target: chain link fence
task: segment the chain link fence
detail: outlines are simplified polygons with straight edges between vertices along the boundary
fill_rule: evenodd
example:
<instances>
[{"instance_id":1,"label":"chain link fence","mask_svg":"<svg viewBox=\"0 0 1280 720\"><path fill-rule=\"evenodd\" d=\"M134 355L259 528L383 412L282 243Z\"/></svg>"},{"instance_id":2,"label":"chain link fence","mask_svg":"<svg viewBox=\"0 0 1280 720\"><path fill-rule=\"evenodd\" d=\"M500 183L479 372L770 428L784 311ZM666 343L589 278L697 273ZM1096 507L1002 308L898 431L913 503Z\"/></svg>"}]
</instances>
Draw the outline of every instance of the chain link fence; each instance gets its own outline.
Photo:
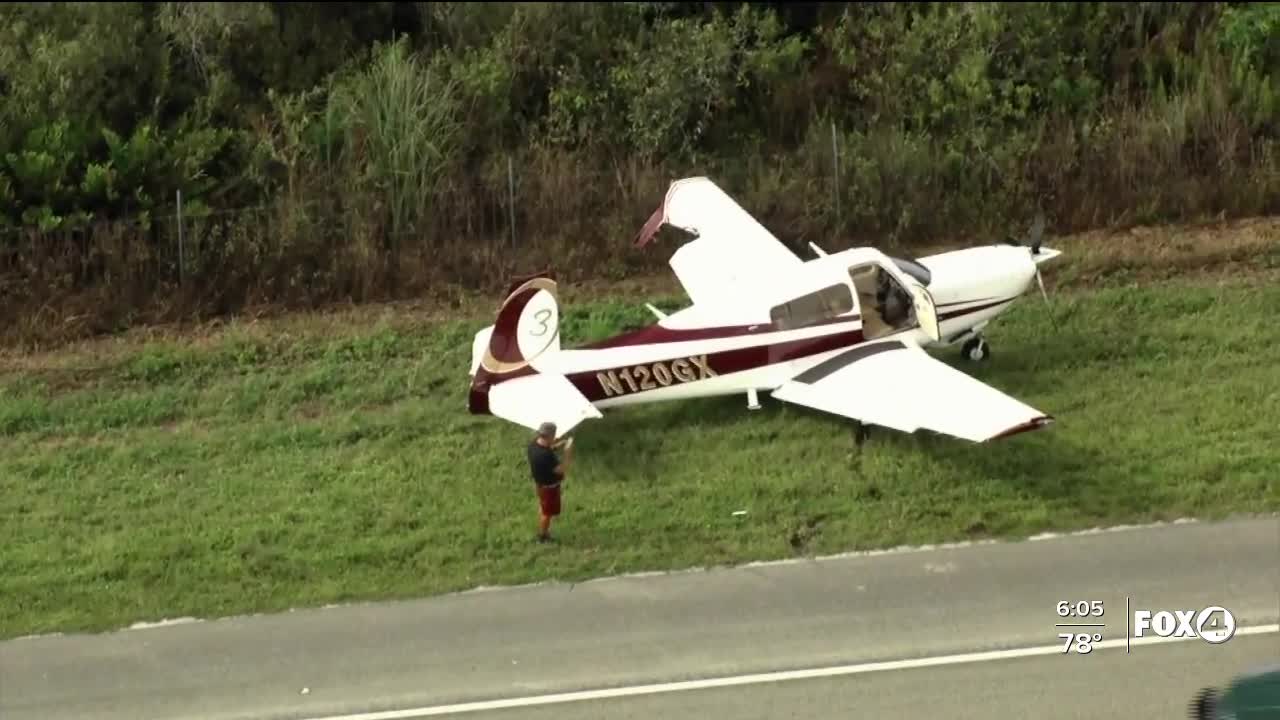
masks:
<instances>
[{"instance_id":1,"label":"chain link fence","mask_svg":"<svg viewBox=\"0 0 1280 720\"><path fill-rule=\"evenodd\" d=\"M672 179L692 174L707 174L802 257L811 239L825 245L842 225L837 135L833 126L830 146L774 167L759 159L743 160L738 166L690 172L635 163L601 173L552 158L525 164L515 157L502 158L489 171L453 181L419 198L412 211L397 219L386 208L386 199L372 192L351 196L335 189L302 197L278 197L265 205L209 211L182 194L150 213L46 230L33 227L0 228L0 313L20 319L35 315L100 319L96 327L106 330L148 318L159 320L224 313L252 303L274 303L297 307L333 301L375 301L459 291L493 292L512 276L549 268L565 280L611 279L664 270L669 252L633 249L630 241L660 202Z\"/></svg>"}]
</instances>

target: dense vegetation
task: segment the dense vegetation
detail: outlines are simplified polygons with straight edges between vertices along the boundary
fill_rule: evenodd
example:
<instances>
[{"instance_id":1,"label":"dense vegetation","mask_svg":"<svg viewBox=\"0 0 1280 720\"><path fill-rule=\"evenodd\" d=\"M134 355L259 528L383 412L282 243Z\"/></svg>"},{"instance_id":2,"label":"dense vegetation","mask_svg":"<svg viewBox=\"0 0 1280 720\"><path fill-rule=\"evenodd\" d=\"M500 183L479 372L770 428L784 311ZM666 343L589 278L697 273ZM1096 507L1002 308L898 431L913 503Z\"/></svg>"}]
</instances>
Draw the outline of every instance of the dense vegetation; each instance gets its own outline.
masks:
<instances>
[{"instance_id":1,"label":"dense vegetation","mask_svg":"<svg viewBox=\"0 0 1280 720\"><path fill-rule=\"evenodd\" d=\"M299 304L477 288L548 261L570 277L662 262L663 252L634 256L627 242L675 176L710 174L792 245L956 240L1015 231L1041 210L1058 233L1108 224L1276 212L1280 204L1280 3L453 3L20 3L0 5L0 307L10 339L113 329L143 318L226 311L255 300Z\"/></svg>"}]
</instances>

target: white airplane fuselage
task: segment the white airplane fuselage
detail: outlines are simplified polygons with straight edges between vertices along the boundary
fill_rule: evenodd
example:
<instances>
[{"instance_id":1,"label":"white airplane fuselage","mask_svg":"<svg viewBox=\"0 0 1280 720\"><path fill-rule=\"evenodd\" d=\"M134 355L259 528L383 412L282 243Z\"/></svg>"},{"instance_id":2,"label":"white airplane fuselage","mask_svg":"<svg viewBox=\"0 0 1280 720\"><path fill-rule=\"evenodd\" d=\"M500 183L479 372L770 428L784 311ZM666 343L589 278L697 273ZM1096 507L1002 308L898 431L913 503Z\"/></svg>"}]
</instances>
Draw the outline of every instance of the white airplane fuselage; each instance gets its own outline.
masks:
<instances>
[{"instance_id":1,"label":"white airplane fuselage","mask_svg":"<svg viewBox=\"0 0 1280 720\"><path fill-rule=\"evenodd\" d=\"M868 338L864 333L865 300L850 279L849 268L874 263L898 279L908 275L890 258L871 248L855 248L806 261L801 273L776 287L762 288L756 306L712 309L693 306L673 314L648 327L574 349L554 348L528 360L536 372L564 375L598 410L643 403L747 393L754 404L756 392L774 390L802 372L856 346L891 339L905 340L926 347L948 346L976 337L988 323L1009 309L1036 281L1037 266L1028 247L997 245L952 251L916 259L929 273L927 288L938 319L939 340L932 339L913 314L907 326ZM778 328L770 319L769 307L841 281L848 283L855 301L852 309L807 326ZM477 336L473 373L489 337L483 332Z\"/></svg>"}]
</instances>

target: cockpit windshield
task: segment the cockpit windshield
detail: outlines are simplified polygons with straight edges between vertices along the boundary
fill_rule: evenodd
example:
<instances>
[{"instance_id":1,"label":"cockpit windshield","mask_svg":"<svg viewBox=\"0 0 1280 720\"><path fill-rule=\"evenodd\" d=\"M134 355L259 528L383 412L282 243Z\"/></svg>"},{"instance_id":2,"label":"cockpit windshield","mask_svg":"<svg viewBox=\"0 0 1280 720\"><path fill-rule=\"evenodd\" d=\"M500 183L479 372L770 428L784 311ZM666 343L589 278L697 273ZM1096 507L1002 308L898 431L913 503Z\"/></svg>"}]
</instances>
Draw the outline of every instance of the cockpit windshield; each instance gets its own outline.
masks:
<instances>
[{"instance_id":1,"label":"cockpit windshield","mask_svg":"<svg viewBox=\"0 0 1280 720\"><path fill-rule=\"evenodd\" d=\"M926 287L931 283L931 272L924 266L915 260L892 257L890 259L896 264L898 268Z\"/></svg>"}]
</instances>

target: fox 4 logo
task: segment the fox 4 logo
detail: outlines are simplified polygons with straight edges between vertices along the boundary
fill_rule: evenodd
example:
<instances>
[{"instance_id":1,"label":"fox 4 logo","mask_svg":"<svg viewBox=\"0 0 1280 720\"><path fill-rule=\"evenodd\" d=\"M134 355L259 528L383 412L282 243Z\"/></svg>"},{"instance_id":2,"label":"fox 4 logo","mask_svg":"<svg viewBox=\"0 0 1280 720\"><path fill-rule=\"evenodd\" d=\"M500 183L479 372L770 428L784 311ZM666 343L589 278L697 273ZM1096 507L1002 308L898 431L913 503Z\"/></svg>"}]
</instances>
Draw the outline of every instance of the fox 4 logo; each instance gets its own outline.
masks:
<instances>
[{"instance_id":1,"label":"fox 4 logo","mask_svg":"<svg viewBox=\"0 0 1280 720\"><path fill-rule=\"evenodd\" d=\"M1162 638L1191 638L1198 637L1211 644L1221 644L1231 639L1236 631L1236 620L1230 611L1220 606L1210 606L1199 611L1191 610L1159 611L1134 610L1134 638L1141 638L1153 634Z\"/></svg>"}]
</instances>

